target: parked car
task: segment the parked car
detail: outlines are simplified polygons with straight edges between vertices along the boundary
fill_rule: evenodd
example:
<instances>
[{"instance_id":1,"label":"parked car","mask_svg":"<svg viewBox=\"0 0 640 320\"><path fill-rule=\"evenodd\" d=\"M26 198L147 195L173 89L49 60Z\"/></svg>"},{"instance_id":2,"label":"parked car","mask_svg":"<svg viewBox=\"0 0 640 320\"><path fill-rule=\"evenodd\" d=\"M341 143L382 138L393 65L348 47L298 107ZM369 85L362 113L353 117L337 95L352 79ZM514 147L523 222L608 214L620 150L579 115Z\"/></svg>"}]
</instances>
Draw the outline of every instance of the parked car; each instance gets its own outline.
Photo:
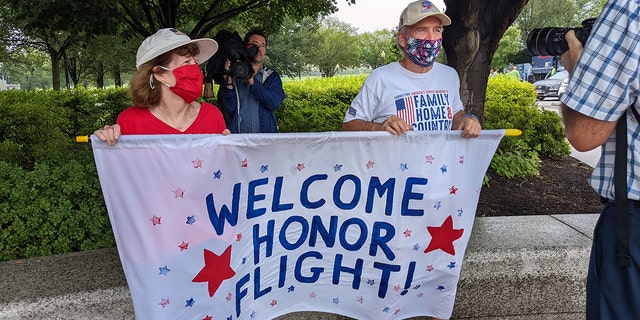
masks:
<instances>
[{"instance_id":1,"label":"parked car","mask_svg":"<svg viewBox=\"0 0 640 320\"><path fill-rule=\"evenodd\" d=\"M569 78L566 78L561 82L560 86L558 90L558 96L562 96L566 90L568 84Z\"/></svg>"},{"instance_id":2,"label":"parked car","mask_svg":"<svg viewBox=\"0 0 640 320\"><path fill-rule=\"evenodd\" d=\"M563 80L568 79L568 71L562 70L547 78L536 82L533 84L537 91L539 100L542 100L548 97L559 97L559 89Z\"/></svg>"}]
</instances>

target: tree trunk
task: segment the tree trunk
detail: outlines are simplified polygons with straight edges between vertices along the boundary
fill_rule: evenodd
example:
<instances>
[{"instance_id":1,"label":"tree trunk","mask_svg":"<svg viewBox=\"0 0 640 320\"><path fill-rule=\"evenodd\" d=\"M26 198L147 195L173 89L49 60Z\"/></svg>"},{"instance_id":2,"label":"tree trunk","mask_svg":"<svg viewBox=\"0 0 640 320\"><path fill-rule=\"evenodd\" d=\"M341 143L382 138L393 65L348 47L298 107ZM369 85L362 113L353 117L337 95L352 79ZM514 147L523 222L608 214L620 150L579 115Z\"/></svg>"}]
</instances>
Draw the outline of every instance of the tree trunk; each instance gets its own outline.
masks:
<instances>
[{"instance_id":1,"label":"tree trunk","mask_svg":"<svg viewBox=\"0 0 640 320\"><path fill-rule=\"evenodd\" d=\"M491 61L501 39L506 30L513 22L529 0L500 0L488 1L466 0L445 0L447 7L446 14L452 19L452 24L445 28L443 43L444 50L446 54L447 64L456 69L459 75L461 83L461 98L466 112L476 114L484 123L484 104Z\"/></svg>"},{"instance_id":2,"label":"tree trunk","mask_svg":"<svg viewBox=\"0 0 640 320\"><path fill-rule=\"evenodd\" d=\"M113 75L116 88L117 87L122 87L122 85L121 72L120 67L116 67L113 71Z\"/></svg>"},{"instance_id":3,"label":"tree trunk","mask_svg":"<svg viewBox=\"0 0 640 320\"><path fill-rule=\"evenodd\" d=\"M51 60L52 70L52 89L57 91L61 89L60 67L61 54L58 51L51 47L47 48Z\"/></svg>"},{"instance_id":4,"label":"tree trunk","mask_svg":"<svg viewBox=\"0 0 640 320\"><path fill-rule=\"evenodd\" d=\"M98 88L104 88L104 66L102 62L98 62L97 64L96 87Z\"/></svg>"}]
</instances>

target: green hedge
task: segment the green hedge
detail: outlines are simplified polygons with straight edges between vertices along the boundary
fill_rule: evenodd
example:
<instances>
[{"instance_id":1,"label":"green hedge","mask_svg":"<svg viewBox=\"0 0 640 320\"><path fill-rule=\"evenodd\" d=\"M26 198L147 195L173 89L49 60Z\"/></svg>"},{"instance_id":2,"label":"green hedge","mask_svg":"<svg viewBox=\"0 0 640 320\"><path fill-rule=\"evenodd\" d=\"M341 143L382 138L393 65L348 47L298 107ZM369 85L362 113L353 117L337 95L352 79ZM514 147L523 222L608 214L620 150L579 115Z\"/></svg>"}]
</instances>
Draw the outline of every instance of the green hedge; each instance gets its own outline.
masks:
<instances>
[{"instance_id":1,"label":"green hedge","mask_svg":"<svg viewBox=\"0 0 640 320\"><path fill-rule=\"evenodd\" d=\"M130 105L124 89L94 90L77 89L60 91L0 91L0 261L115 246L100 187L90 145L75 143L74 136L91 134L96 128L113 123L119 112ZM540 112L535 105L535 92L531 85L499 77L489 80L485 110L485 128L516 128L524 130L521 138L504 138L492 163L493 169L505 176L536 174L538 158L568 154L569 148L564 138L560 118L553 112ZM366 75L284 81L284 87L287 97L276 113L281 132L303 132L340 131L345 112L360 88Z\"/></svg>"}]
</instances>

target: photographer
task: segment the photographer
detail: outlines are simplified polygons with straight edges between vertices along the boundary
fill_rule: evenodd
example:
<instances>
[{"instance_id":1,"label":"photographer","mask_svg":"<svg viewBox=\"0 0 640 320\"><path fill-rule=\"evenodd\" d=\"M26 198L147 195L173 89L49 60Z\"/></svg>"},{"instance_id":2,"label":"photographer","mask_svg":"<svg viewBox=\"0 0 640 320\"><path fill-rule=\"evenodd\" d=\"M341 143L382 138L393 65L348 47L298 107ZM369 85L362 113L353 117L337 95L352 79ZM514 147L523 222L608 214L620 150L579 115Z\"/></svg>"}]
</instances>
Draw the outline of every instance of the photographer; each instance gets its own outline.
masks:
<instances>
[{"instance_id":1,"label":"photographer","mask_svg":"<svg viewBox=\"0 0 640 320\"><path fill-rule=\"evenodd\" d=\"M227 114L227 127L234 133L277 133L277 126L275 114L275 110L281 105L285 98L285 94L282 87L282 81L277 72L263 65L263 60L266 54L267 39L261 30L253 30L247 33L244 40L247 45L257 46L257 53L251 62L253 73L248 79L234 79L231 72L227 72L224 76L224 82L221 86L220 92L224 97ZM227 61L224 69L229 70L232 62Z\"/></svg>"},{"instance_id":2,"label":"photographer","mask_svg":"<svg viewBox=\"0 0 640 320\"><path fill-rule=\"evenodd\" d=\"M586 43L579 41L574 31L568 31L565 37L570 49L561 56L565 67L572 75L565 93L561 98L563 119L568 140L579 151L587 151L602 145L602 154L589 182L602 199L604 208L595 227L587 280L586 319L640 319L640 176L640 158L638 137L640 130L638 110L640 86L638 75L640 63L640 36L639 2L630 0L609 0L595 23L590 36ZM621 153L616 157L616 149Z\"/></svg>"}]
</instances>

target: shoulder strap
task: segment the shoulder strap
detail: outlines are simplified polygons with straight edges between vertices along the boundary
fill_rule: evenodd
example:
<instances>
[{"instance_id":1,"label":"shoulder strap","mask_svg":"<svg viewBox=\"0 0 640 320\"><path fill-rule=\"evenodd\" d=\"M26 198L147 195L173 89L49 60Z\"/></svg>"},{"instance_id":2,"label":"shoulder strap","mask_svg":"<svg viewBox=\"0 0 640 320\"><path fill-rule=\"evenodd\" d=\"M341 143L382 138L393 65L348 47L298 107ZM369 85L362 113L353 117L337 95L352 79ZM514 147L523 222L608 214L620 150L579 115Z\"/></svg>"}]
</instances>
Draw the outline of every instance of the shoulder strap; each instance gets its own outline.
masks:
<instances>
[{"instance_id":1,"label":"shoulder strap","mask_svg":"<svg viewBox=\"0 0 640 320\"><path fill-rule=\"evenodd\" d=\"M629 240L629 207L627 191L627 120L627 113L625 112L620 118L616 126L616 144L614 172L616 223L616 242L618 266L622 267L626 267L630 266ZM632 105L631 108L638 119L637 111Z\"/></svg>"}]
</instances>

